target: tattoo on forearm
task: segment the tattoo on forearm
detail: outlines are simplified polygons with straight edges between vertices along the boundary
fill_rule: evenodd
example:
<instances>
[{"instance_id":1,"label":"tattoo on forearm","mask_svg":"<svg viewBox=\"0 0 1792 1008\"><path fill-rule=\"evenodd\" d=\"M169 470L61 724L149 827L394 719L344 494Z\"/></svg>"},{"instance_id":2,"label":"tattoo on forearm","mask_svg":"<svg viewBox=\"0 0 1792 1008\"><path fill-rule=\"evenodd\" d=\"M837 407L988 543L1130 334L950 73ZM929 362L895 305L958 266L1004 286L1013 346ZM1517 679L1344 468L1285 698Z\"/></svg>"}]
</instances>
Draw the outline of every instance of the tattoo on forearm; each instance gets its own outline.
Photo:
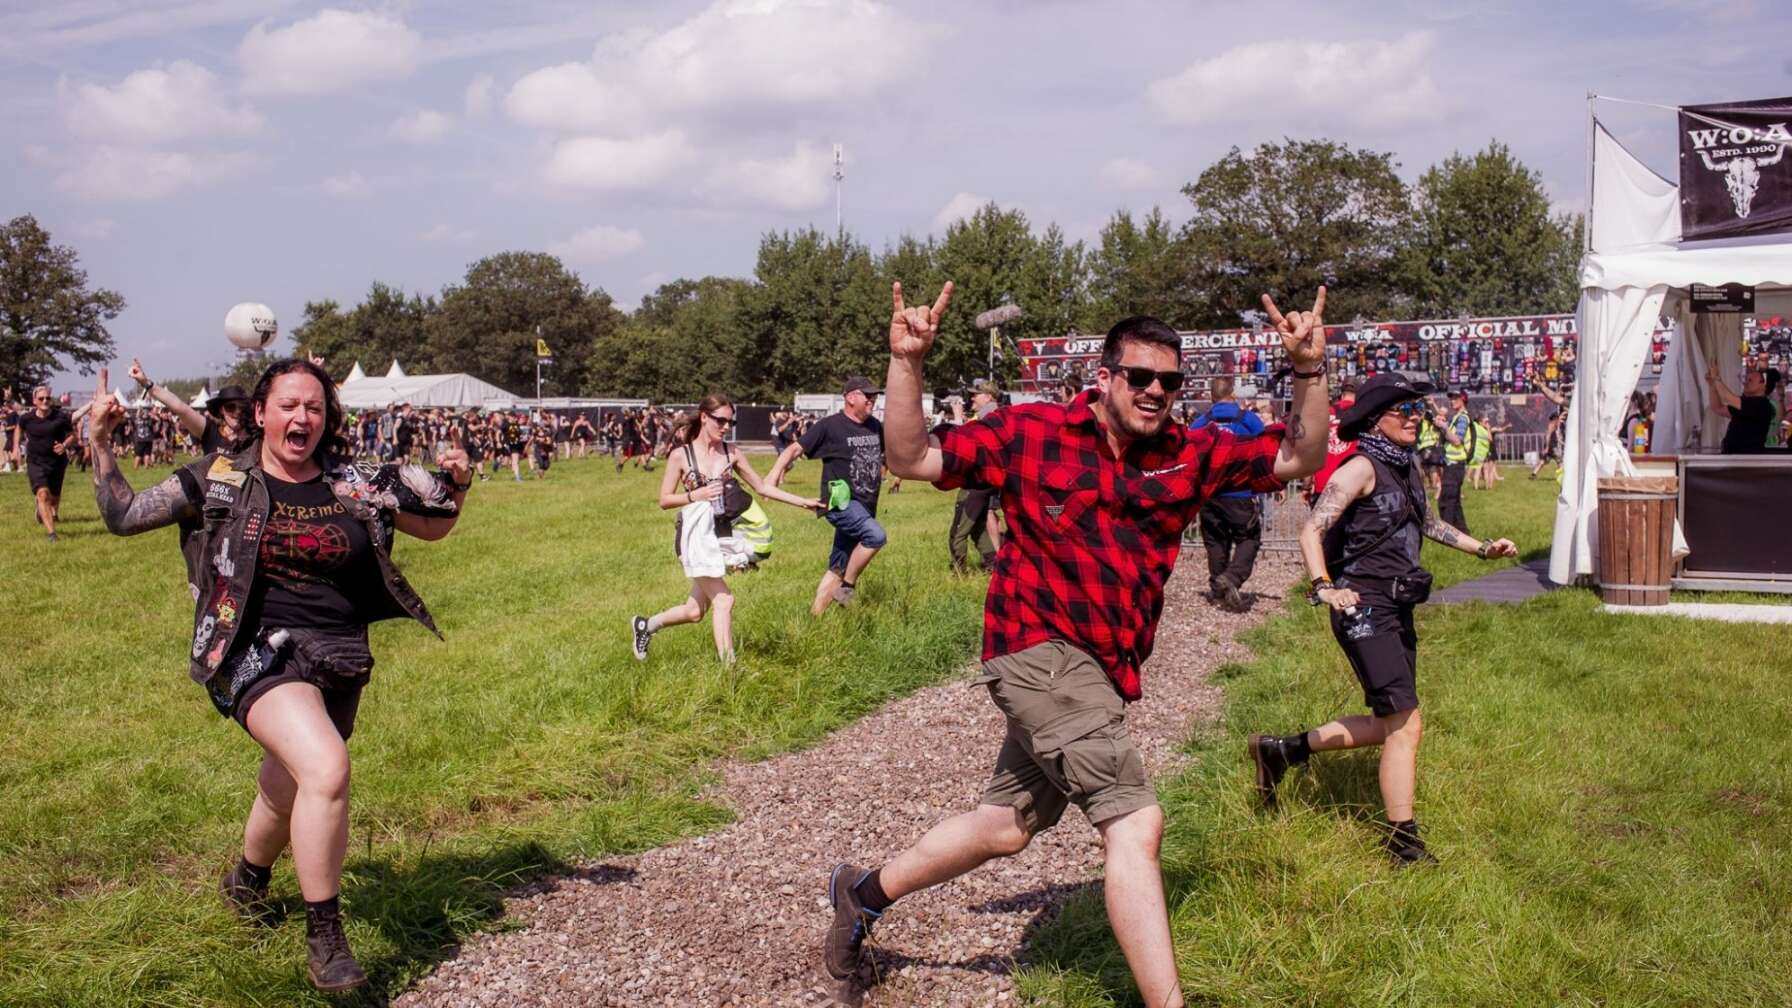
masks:
<instances>
[{"instance_id":1,"label":"tattoo on forearm","mask_svg":"<svg viewBox=\"0 0 1792 1008\"><path fill-rule=\"evenodd\" d=\"M1433 516L1427 519L1424 530L1424 535L1429 539L1440 544L1454 547L1459 545L1463 538L1463 534L1451 525Z\"/></svg>"},{"instance_id":2,"label":"tattoo on forearm","mask_svg":"<svg viewBox=\"0 0 1792 1008\"><path fill-rule=\"evenodd\" d=\"M1307 524L1322 536L1339 520L1345 510L1352 502L1352 495L1335 484L1329 484L1316 503Z\"/></svg>"},{"instance_id":3,"label":"tattoo on forearm","mask_svg":"<svg viewBox=\"0 0 1792 1008\"><path fill-rule=\"evenodd\" d=\"M1297 442L1305 440L1306 430L1303 418L1297 413L1289 418L1287 422L1288 436Z\"/></svg>"},{"instance_id":4,"label":"tattoo on forearm","mask_svg":"<svg viewBox=\"0 0 1792 1008\"><path fill-rule=\"evenodd\" d=\"M95 475L97 503L107 529L117 535L132 535L173 524L191 515L192 510L177 476L172 476L140 493L135 493L115 464L97 466Z\"/></svg>"}]
</instances>

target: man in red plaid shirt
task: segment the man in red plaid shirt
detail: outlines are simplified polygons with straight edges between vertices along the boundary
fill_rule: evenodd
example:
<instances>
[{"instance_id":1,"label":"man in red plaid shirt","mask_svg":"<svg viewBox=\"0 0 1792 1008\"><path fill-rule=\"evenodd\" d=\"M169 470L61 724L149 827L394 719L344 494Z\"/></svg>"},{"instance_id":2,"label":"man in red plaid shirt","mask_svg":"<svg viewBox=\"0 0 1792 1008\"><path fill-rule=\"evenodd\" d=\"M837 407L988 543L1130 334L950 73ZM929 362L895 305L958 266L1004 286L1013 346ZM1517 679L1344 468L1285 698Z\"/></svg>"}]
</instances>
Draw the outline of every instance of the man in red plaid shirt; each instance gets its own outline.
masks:
<instances>
[{"instance_id":1,"label":"man in red plaid shirt","mask_svg":"<svg viewBox=\"0 0 1792 1008\"><path fill-rule=\"evenodd\" d=\"M1230 490L1270 491L1320 468L1328 436L1321 286L1311 311L1282 314L1266 294L1263 302L1294 364L1294 410L1287 422L1246 441L1211 426L1190 432L1168 415L1182 379L1179 334L1157 319L1134 316L1108 332L1094 386L1065 404L1020 404L946 432L930 444L921 407L922 364L952 293L949 281L931 307L908 308L894 286L885 423L887 465L900 477L930 480L944 490L965 486L998 492L1011 532L997 559L986 603L982 677L1008 725L991 780L976 808L943 821L875 872L842 863L828 881L834 915L824 946L824 964L835 979L850 980L858 969L864 934L894 899L966 873L989 859L1016 854L1074 802L1101 834L1106 850L1105 896L1110 921L1146 1004L1158 1008L1182 1005L1158 861L1164 818L1125 724L1125 705L1141 696L1140 668L1148 657L1183 530L1211 495Z\"/></svg>"}]
</instances>

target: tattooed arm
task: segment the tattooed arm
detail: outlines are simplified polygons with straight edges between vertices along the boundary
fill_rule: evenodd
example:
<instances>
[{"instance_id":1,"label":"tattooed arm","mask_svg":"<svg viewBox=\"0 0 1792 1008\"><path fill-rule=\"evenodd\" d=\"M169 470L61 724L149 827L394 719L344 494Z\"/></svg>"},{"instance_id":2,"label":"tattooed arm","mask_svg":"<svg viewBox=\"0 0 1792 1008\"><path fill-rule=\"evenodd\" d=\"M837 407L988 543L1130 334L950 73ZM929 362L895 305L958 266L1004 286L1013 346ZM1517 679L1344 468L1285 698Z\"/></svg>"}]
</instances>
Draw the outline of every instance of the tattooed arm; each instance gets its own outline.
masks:
<instances>
[{"instance_id":1,"label":"tattooed arm","mask_svg":"<svg viewBox=\"0 0 1792 1008\"><path fill-rule=\"evenodd\" d=\"M133 535L170 525L194 516L196 512L189 500L178 476L174 475L140 493L134 491L118 468L112 452L110 438L93 441L94 474L97 503L107 529L117 535Z\"/></svg>"},{"instance_id":2,"label":"tattooed arm","mask_svg":"<svg viewBox=\"0 0 1792 1008\"><path fill-rule=\"evenodd\" d=\"M1354 457L1347 460L1335 470L1298 534L1298 542L1311 582L1329 582L1329 575L1324 554L1323 540L1326 533L1339 521L1350 505L1374 490L1375 476L1372 464L1363 457ZM1357 596L1347 589L1327 589L1319 591L1319 598L1336 608L1343 609L1356 604Z\"/></svg>"},{"instance_id":3,"label":"tattooed arm","mask_svg":"<svg viewBox=\"0 0 1792 1008\"><path fill-rule=\"evenodd\" d=\"M1516 546L1511 541L1503 539L1484 541L1475 538L1434 516L1430 516L1426 519L1423 532L1426 538L1438 543L1484 559L1517 555Z\"/></svg>"},{"instance_id":4,"label":"tattooed arm","mask_svg":"<svg viewBox=\"0 0 1792 1008\"><path fill-rule=\"evenodd\" d=\"M177 475L139 493L135 492L118 468L113 452L113 432L123 417L124 408L108 396L100 396L94 402L103 404L94 410L90 423L90 431L97 503L107 529L116 535L132 535L173 524L196 514ZM99 390L104 393L106 378L102 369Z\"/></svg>"}]
</instances>

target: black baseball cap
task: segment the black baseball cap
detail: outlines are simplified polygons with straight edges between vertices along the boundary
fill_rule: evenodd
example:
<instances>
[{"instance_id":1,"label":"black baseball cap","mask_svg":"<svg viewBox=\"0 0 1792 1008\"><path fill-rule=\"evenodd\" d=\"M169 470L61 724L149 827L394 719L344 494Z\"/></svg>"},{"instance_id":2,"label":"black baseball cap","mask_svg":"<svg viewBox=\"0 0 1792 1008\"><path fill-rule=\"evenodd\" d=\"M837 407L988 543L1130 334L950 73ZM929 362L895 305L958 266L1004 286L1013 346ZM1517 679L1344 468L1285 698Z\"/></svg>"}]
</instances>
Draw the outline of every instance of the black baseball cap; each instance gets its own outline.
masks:
<instances>
[{"instance_id":1,"label":"black baseball cap","mask_svg":"<svg viewBox=\"0 0 1792 1008\"><path fill-rule=\"evenodd\" d=\"M842 396L858 391L868 396L875 396L881 394L881 389L867 378L862 376L849 376L844 385Z\"/></svg>"}]
</instances>

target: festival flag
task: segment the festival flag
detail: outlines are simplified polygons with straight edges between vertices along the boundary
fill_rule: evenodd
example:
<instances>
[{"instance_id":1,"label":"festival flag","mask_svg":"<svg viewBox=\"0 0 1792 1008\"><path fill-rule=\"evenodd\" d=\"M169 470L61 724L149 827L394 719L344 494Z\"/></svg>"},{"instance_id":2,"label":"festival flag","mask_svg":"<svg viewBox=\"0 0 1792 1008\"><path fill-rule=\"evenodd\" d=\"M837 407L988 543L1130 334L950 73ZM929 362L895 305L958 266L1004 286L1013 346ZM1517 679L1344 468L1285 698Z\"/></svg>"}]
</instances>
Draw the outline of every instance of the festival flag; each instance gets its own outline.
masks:
<instances>
[{"instance_id":1,"label":"festival flag","mask_svg":"<svg viewBox=\"0 0 1792 1008\"><path fill-rule=\"evenodd\" d=\"M1792 159L1785 156L1792 143L1792 97L1679 108L1679 166L1683 239L1697 240L1768 234L1792 230Z\"/></svg>"}]
</instances>

